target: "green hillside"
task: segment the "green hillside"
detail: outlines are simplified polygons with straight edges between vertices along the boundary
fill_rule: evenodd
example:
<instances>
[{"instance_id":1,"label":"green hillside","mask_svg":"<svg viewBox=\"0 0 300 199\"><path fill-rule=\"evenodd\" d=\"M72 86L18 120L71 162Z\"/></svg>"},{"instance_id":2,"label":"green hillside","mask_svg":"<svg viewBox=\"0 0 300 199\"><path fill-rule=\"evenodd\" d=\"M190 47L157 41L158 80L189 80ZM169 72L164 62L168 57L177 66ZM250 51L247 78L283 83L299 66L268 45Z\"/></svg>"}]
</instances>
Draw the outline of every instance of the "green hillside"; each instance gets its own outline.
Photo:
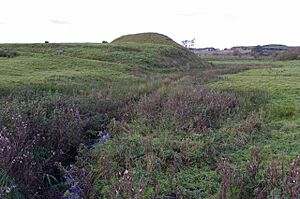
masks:
<instances>
[{"instance_id":1,"label":"green hillside","mask_svg":"<svg viewBox=\"0 0 300 199\"><path fill-rule=\"evenodd\" d=\"M169 45L177 47L181 47L180 45L167 36L157 33L141 33L139 34L125 35L118 38L112 41L112 43L124 43L128 42L143 43L159 44L162 45Z\"/></svg>"},{"instance_id":2,"label":"green hillside","mask_svg":"<svg viewBox=\"0 0 300 199\"><path fill-rule=\"evenodd\" d=\"M204 63L195 56L194 54L183 48L179 47L165 45L133 43L111 44L10 44L0 45L0 49L12 49L20 55L12 59L0 58L0 83L0 91L4 92L11 89L28 87L46 90L57 90L65 92L73 92L84 91L89 92L93 89L102 88L106 85L118 82L122 85L124 81L130 83L130 81L140 81L150 74L181 71L188 71L194 68L199 68L204 67Z\"/></svg>"},{"instance_id":3,"label":"green hillside","mask_svg":"<svg viewBox=\"0 0 300 199\"><path fill-rule=\"evenodd\" d=\"M123 36L108 44L0 44L0 198L52 198L92 198L159 198L163 199L172 198L246 198L297 198L300 193L298 183L300 179L299 136L299 61L286 62L282 61L245 60L204 62L188 50L177 44L166 36L154 33L143 33L134 35Z\"/></svg>"}]
</instances>

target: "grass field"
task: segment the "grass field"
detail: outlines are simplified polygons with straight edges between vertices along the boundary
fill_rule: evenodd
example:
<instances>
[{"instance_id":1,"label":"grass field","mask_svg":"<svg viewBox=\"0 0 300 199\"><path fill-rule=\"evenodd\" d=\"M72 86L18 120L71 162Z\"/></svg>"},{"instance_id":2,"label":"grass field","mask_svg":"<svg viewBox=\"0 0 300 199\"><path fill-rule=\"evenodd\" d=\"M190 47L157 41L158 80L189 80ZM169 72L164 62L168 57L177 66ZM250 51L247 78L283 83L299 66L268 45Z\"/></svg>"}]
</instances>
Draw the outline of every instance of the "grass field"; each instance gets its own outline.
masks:
<instances>
[{"instance_id":1,"label":"grass field","mask_svg":"<svg viewBox=\"0 0 300 199\"><path fill-rule=\"evenodd\" d=\"M148 33L122 37L109 44L0 44L0 49L13 52L14 57L0 57L0 197L17 198L220 198L297 198L300 192L299 183L299 131L300 127L299 112L300 61L244 60L229 60L205 62L163 35Z\"/></svg>"},{"instance_id":2,"label":"grass field","mask_svg":"<svg viewBox=\"0 0 300 199\"><path fill-rule=\"evenodd\" d=\"M300 61L292 61L288 62L272 62L280 67L276 68L251 70L232 75L225 75L225 80L211 84L212 87L220 89L230 89L240 91L257 91L265 93L268 97L268 103L261 109L265 112L269 128L270 138L266 139L262 137L258 139L254 146L260 147L267 156L271 154L279 156L284 153L290 160L298 155L299 155L299 121L299 97L300 65ZM245 62L224 62L227 64L240 64ZM264 63L269 64L269 61Z\"/></svg>"}]
</instances>

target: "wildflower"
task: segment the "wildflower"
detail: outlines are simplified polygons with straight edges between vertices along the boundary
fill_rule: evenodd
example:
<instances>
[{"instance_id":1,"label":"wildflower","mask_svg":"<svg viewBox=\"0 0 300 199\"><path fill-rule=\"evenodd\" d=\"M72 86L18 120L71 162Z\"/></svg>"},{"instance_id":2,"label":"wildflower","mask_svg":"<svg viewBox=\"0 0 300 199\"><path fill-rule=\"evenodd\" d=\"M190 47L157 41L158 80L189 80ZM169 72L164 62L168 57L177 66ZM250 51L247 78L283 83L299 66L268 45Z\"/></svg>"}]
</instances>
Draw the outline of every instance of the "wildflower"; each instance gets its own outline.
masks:
<instances>
[{"instance_id":1,"label":"wildflower","mask_svg":"<svg viewBox=\"0 0 300 199\"><path fill-rule=\"evenodd\" d=\"M102 143L106 142L109 138L109 134L105 132L103 133L101 133L99 138L99 142Z\"/></svg>"},{"instance_id":2,"label":"wildflower","mask_svg":"<svg viewBox=\"0 0 300 199\"><path fill-rule=\"evenodd\" d=\"M62 198L63 199L80 199L84 197L82 197L83 191L81 188L72 186L72 187L67 190L64 194Z\"/></svg>"},{"instance_id":3,"label":"wildflower","mask_svg":"<svg viewBox=\"0 0 300 199\"><path fill-rule=\"evenodd\" d=\"M6 187L5 191L6 193L10 193L11 192L11 188L10 187Z\"/></svg>"}]
</instances>

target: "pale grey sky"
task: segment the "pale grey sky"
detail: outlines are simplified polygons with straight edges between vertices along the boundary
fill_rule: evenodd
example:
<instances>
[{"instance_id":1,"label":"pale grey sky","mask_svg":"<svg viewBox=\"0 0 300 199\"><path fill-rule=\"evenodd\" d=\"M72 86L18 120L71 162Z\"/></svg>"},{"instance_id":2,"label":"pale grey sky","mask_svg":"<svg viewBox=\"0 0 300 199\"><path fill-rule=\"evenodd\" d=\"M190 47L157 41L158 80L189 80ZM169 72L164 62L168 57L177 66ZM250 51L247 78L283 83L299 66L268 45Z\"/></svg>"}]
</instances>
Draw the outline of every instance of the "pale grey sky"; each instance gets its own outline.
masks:
<instances>
[{"instance_id":1,"label":"pale grey sky","mask_svg":"<svg viewBox=\"0 0 300 199\"><path fill-rule=\"evenodd\" d=\"M0 43L21 43L43 42L47 39L51 42L100 42L104 40L110 41L122 35L127 34L145 32L158 32L169 36L177 42L187 39L196 38L196 47L207 47L211 46L222 48L238 45L251 45L277 43L291 45L300 45L300 28L299 24L300 14L300 0L186 0L182 1L176 0L0 0Z\"/></svg>"}]
</instances>

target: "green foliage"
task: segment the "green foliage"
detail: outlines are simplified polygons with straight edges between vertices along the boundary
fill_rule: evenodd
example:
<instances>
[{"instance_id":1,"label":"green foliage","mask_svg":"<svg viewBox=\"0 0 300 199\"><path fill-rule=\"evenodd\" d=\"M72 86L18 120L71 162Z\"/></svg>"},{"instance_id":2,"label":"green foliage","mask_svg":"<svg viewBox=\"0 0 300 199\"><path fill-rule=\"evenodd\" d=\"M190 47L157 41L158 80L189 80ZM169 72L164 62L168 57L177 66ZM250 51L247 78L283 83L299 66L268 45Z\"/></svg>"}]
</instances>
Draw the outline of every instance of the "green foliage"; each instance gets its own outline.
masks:
<instances>
[{"instance_id":1,"label":"green foliage","mask_svg":"<svg viewBox=\"0 0 300 199\"><path fill-rule=\"evenodd\" d=\"M204 182L196 177L202 175L197 172L203 173L200 169L193 171L188 168L191 167L196 169L195 165L187 165L192 157L191 144L195 150L202 149L202 142L197 142L195 137L189 137L183 136L181 131L169 133L169 127L161 127L156 130L138 126L131 127L134 132L127 134L122 134L113 138L113 140L101 145L93 152L92 159L93 164L92 169L94 184L97 188L96 196L107 198L112 197L111 192L116 187L120 187L116 190L125 197L128 197L130 190L124 185L119 186L118 182L124 179L126 170L132 180L131 183L134 190L136 191L141 189L141 195L146 198L157 197L166 197L175 194L178 188L178 194L188 197L192 197L202 195L208 196L213 193L216 193L217 188L216 184L201 186ZM151 135L142 136L143 130L154 131ZM189 175L195 175L193 179L189 179L190 184L186 181ZM202 178L210 178L210 176L205 176L204 172Z\"/></svg>"},{"instance_id":2,"label":"green foliage","mask_svg":"<svg viewBox=\"0 0 300 199\"><path fill-rule=\"evenodd\" d=\"M208 198L213 195L215 195L218 191L219 187L218 183L219 179L215 171L206 171L202 168L187 168L189 169L181 170L178 174L178 175L175 179L174 185L175 183L182 194L184 196L187 198Z\"/></svg>"}]
</instances>

